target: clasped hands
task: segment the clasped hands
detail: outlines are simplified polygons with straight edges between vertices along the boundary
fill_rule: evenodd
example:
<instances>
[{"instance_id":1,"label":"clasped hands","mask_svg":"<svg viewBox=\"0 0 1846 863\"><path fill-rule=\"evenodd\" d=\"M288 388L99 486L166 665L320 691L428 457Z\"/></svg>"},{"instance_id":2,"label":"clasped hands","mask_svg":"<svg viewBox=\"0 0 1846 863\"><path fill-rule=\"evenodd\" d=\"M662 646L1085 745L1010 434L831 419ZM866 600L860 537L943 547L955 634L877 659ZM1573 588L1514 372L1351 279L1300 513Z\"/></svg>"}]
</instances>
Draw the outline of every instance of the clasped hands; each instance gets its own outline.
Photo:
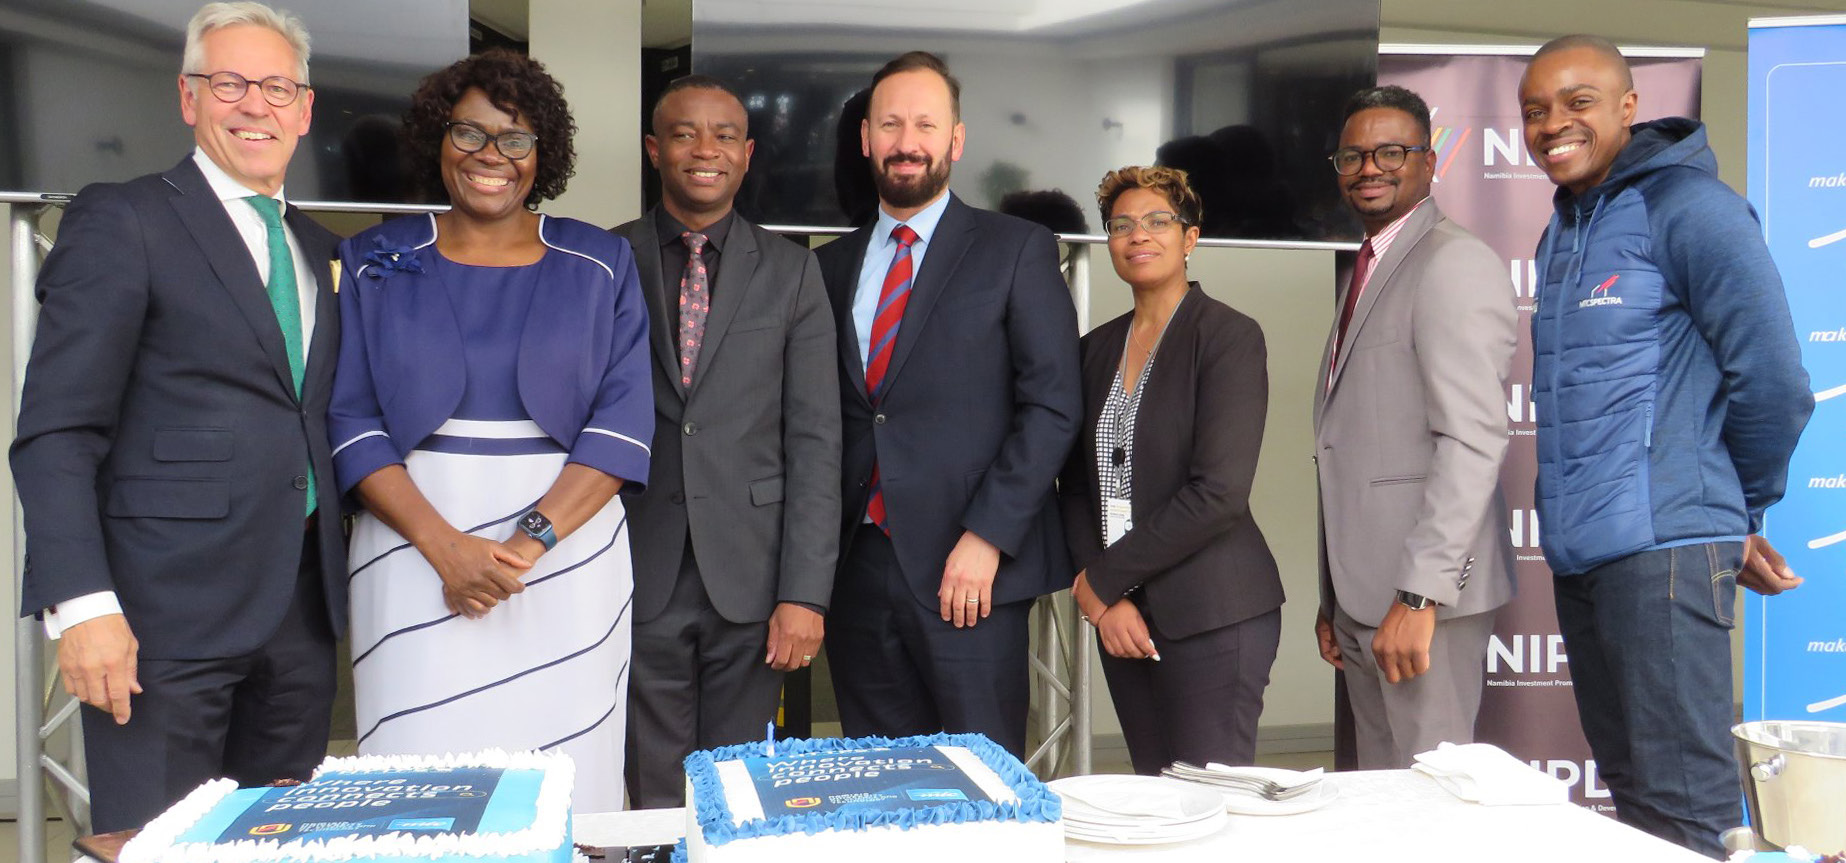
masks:
<instances>
[{"instance_id":1,"label":"clasped hands","mask_svg":"<svg viewBox=\"0 0 1846 863\"><path fill-rule=\"evenodd\" d=\"M526 589L521 577L544 551L543 545L529 536L517 534L503 543L459 531L451 531L435 541L417 548L441 579L444 603L451 612L470 619L481 619L498 604Z\"/></svg>"},{"instance_id":2,"label":"clasped hands","mask_svg":"<svg viewBox=\"0 0 1846 863\"><path fill-rule=\"evenodd\" d=\"M1080 611L1097 629L1105 651L1112 656L1123 659L1160 659L1143 616L1134 602L1126 597L1106 606L1089 585L1085 571L1077 574L1072 587L1073 597Z\"/></svg>"}]
</instances>

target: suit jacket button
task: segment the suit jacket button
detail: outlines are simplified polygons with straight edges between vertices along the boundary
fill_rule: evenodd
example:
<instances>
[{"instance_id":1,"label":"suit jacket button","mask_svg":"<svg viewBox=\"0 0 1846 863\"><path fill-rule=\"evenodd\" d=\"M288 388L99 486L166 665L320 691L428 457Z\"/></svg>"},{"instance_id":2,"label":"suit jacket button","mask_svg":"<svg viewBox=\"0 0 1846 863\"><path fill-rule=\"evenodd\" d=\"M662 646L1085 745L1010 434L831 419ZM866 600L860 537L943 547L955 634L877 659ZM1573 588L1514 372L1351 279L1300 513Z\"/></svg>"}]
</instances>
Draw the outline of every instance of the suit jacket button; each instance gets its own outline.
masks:
<instances>
[{"instance_id":1,"label":"suit jacket button","mask_svg":"<svg viewBox=\"0 0 1846 863\"><path fill-rule=\"evenodd\" d=\"M873 420L874 424L882 425L886 423L887 419L886 415L881 412L874 415Z\"/></svg>"},{"instance_id":2,"label":"suit jacket button","mask_svg":"<svg viewBox=\"0 0 1846 863\"><path fill-rule=\"evenodd\" d=\"M293 478L292 483L293 487L298 490L306 490L309 485L308 478L303 475L298 475Z\"/></svg>"},{"instance_id":3,"label":"suit jacket button","mask_svg":"<svg viewBox=\"0 0 1846 863\"><path fill-rule=\"evenodd\" d=\"M671 502L674 504L683 504L685 500L684 492L680 491L675 491L670 497Z\"/></svg>"},{"instance_id":4,"label":"suit jacket button","mask_svg":"<svg viewBox=\"0 0 1846 863\"><path fill-rule=\"evenodd\" d=\"M692 436L698 433L699 428L696 422L688 421L683 424L682 429L685 436Z\"/></svg>"}]
</instances>

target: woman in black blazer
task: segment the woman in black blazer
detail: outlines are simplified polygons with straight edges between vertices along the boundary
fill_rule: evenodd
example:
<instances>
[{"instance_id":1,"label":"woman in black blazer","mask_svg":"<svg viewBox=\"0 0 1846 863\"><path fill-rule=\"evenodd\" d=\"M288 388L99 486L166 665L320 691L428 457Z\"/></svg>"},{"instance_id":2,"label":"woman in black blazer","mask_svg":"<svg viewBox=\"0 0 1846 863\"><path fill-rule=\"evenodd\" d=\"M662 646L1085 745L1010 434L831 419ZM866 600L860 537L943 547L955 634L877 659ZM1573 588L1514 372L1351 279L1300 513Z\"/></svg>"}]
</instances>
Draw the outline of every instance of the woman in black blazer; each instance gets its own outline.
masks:
<instances>
[{"instance_id":1,"label":"woman in black blazer","mask_svg":"<svg viewBox=\"0 0 1846 863\"><path fill-rule=\"evenodd\" d=\"M1072 590L1080 609L1098 631L1105 673L1136 771L1151 775L1175 761L1251 764L1263 694L1279 644L1282 589L1275 561L1248 508L1267 409L1266 349L1256 321L1211 298L1186 277L1186 259L1199 238L1200 203L1181 170L1129 166L1105 175L1097 194L1114 268L1134 292L1134 310L1093 330L1081 341L1086 420L1059 484L1066 535L1078 573Z\"/></svg>"}]
</instances>

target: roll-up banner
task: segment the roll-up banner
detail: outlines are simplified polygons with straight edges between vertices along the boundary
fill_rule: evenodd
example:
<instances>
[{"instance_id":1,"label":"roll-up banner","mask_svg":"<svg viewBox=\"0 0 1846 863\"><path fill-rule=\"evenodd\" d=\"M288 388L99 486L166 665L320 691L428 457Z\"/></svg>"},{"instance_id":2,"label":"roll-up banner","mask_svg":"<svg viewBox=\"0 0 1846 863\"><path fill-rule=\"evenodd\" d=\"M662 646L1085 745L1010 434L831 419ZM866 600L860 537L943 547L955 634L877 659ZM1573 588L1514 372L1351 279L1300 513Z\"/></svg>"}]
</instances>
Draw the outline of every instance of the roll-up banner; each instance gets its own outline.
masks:
<instances>
[{"instance_id":1,"label":"roll-up banner","mask_svg":"<svg viewBox=\"0 0 1846 863\"><path fill-rule=\"evenodd\" d=\"M1549 570L1539 548L1540 527L1534 507L1536 467L1534 407L1531 398L1532 349L1529 322L1536 298L1534 249L1550 215L1554 187L1525 150L1517 92L1519 80L1534 46L1382 45L1378 82L1403 86L1420 94L1432 108L1433 142L1439 156L1433 193L1446 215L1476 234L1504 259L1520 315L1519 342L1506 392L1510 445L1502 471L1516 562L1518 597L1501 610L1484 662L1486 687L1477 725L1477 739L1495 744L1572 784L1573 800L1606 813L1614 812L1607 788L1600 782L1577 718L1568 663L1557 625ZM1638 121L1667 116L1699 116L1702 49L1623 48L1633 68L1639 100Z\"/></svg>"},{"instance_id":2,"label":"roll-up banner","mask_svg":"<svg viewBox=\"0 0 1846 863\"><path fill-rule=\"evenodd\" d=\"M1748 84L1748 197L1759 213L1769 248L1783 279L1805 365L1815 391L1816 409L1791 461L1785 498L1768 512L1763 533L1806 581L1794 591L1770 598L1746 593L1745 718L1753 719L1846 721L1846 523L1846 325L1846 293L1840 282L1846 267L1846 110L1846 16L1756 19L1749 23Z\"/></svg>"}]
</instances>

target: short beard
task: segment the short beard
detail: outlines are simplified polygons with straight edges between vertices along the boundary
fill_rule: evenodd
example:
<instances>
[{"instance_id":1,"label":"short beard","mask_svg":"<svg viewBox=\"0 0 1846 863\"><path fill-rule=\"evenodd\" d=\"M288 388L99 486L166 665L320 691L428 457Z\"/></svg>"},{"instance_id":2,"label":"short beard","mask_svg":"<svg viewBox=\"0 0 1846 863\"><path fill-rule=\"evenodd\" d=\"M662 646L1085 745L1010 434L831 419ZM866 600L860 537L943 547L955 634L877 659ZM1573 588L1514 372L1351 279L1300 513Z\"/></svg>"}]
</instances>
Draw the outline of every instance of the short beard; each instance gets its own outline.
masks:
<instances>
[{"instance_id":1,"label":"short beard","mask_svg":"<svg viewBox=\"0 0 1846 863\"><path fill-rule=\"evenodd\" d=\"M949 162L944 162L938 165L932 161L924 173L913 180L898 180L889 173L889 166L895 161L888 158L879 170L874 171L873 178L880 200L892 208L905 209L920 207L934 200L947 187L950 177Z\"/></svg>"}]
</instances>

